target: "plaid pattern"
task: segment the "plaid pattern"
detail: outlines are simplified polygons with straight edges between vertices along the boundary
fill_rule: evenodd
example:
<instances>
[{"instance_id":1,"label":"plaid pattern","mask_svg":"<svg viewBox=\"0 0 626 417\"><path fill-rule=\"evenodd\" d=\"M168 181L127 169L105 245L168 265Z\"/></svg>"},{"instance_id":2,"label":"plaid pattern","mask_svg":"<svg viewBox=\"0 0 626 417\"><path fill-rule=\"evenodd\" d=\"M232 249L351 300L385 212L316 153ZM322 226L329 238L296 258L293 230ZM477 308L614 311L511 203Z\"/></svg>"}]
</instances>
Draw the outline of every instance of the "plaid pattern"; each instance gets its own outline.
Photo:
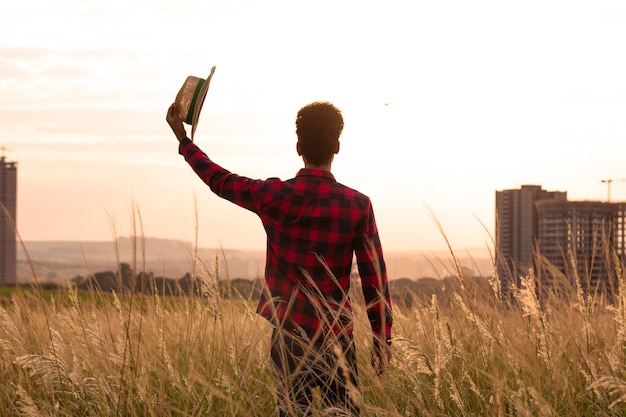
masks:
<instances>
[{"instance_id":1,"label":"plaid pattern","mask_svg":"<svg viewBox=\"0 0 626 417\"><path fill-rule=\"evenodd\" d=\"M385 264L371 202L367 196L337 182L331 172L312 169L301 169L295 178L285 181L275 178L264 180L254 180L231 173L210 160L203 151L188 139L180 141L179 151L197 174L217 195L257 214L260 218L267 234L266 263L265 269L266 289L259 301L257 312L276 326L285 326L295 331L303 331L309 338L332 327L334 333L352 334L352 310L348 296L353 257L355 255L372 330L384 340L390 341L392 317Z\"/></svg>"}]
</instances>

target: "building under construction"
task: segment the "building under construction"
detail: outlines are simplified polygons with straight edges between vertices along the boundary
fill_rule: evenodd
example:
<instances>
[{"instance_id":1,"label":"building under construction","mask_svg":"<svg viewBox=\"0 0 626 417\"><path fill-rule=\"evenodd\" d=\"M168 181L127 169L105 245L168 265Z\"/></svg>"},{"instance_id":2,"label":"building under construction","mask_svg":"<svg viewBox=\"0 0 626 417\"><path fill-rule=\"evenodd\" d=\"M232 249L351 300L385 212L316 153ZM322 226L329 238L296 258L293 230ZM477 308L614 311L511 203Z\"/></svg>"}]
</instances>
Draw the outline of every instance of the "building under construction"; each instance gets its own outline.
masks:
<instances>
[{"instance_id":1,"label":"building under construction","mask_svg":"<svg viewBox=\"0 0 626 417\"><path fill-rule=\"evenodd\" d=\"M617 280L615 275L616 261L624 259L625 252L626 203L618 203L591 201L568 201L540 200L535 203L538 216L537 245L541 263L537 267L540 282L544 290L554 290L571 283L579 283L586 292L604 291L616 289ZM563 274L562 278L549 269L555 268Z\"/></svg>"}]
</instances>

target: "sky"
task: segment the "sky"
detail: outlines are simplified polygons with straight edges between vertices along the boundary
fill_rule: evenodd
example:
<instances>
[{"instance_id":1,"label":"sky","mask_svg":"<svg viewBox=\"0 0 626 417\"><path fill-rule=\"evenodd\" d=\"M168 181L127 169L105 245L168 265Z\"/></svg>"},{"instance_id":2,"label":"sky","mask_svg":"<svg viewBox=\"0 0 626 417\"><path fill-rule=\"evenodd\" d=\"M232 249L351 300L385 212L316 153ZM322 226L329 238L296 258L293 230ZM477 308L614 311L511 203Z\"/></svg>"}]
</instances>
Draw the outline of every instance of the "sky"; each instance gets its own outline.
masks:
<instances>
[{"instance_id":1,"label":"sky","mask_svg":"<svg viewBox=\"0 0 626 417\"><path fill-rule=\"evenodd\" d=\"M194 140L212 159L233 172L253 178L292 178L303 164L295 152L295 115L300 107L315 100L329 100L342 110L346 124L333 168L337 180L371 197L385 251L437 250L446 247L446 239L454 249L493 246L495 191L536 183L548 190L567 191L570 199L607 200L610 186L611 201L626 199L626 1L606 1L371 1L199 0L24 0L0 4L0 144L7 159L18 162L18 232L23 240L104 240L131 235L197 241L203 247L264 249L266 239L258 217L213 195L177 153L177 142L165 120L166 112L187 75L206 77L214 64L216 68Z\"/></svg>"}]
</instances>

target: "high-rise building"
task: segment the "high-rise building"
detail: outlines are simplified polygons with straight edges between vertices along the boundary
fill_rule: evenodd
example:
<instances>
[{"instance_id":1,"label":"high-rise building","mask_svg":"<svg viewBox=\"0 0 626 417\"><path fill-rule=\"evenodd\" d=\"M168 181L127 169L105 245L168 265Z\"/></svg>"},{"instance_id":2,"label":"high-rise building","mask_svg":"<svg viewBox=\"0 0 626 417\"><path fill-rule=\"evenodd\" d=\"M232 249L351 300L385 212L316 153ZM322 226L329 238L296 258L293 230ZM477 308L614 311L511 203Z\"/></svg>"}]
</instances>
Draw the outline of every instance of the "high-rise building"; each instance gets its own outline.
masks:
<instances>
[{"instance_id":1,"label":"high-rise building","mask_svg":"<svg viewBox=\"0 0 626 417\"><path fill-rule=\"evenodd\" d=\"M538 222L537 211L534 203L539 200L547 200L567 201L567 193L562 191L544 191L540 185L522 185L520 189L510 189L496 192L496 264L503 294L507 294L511 285L519 286L521 276L526 275L530 267L534 267Z\"/></svg>"},{"instance_id":2,"label":"high-rise building","mask_svg":"<svg viewBox=\"0 0 626 417\"><path fill-rule=\"evenodd\" d=\"M15 226L17 210L17 166L16 162L8 162L3 154L0 158L0 203L2 203L0 214L0 286L14 284L16 281L17 247Z\"/></svg>"},{"instance_id":3,"label":"high-rise building","mask_svg":"<svg viewBox=\"0 0 626 417\"><path fill-rule=\"evenodd\" d=\"M569 286L578 282L586 293L611 291L616 289L615 260L623 259L626 252L626 203L616 203L593 201L564 201L542 200L536 202L538 217L537 242L542 263L538 267L540 289L553 291L564 285ZM561 272L562 276L555 275L555 270Z\"/></svg>"},{"instance_id":4,"label":"high-rise building","mask_svg":"<svg viewBox=\"0 0 626 417\"><path fill-rule=\"evenodd\" d=\"M536 275L540 292L554 291L560 288L580 284L584 292L611 290L616 281L615 272L615 260L623 260L626 256L626 202L615 203L595 201L568 201L566 191L545 191L539 185L525 185L518 189L496 191L496 263L503 293L508 294L511 285L520 286L520 276L525 276L532 266Z\"/></svg>"}]
</instances>

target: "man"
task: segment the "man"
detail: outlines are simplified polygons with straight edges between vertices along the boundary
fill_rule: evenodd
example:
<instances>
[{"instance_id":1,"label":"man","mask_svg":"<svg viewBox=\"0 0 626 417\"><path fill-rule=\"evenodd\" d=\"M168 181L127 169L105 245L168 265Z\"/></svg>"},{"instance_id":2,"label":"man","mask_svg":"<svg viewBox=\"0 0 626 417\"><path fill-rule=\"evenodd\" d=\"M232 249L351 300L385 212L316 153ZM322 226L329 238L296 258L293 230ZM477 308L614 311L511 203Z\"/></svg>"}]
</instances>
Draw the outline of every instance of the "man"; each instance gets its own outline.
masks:
<instances>
[{"instance_id":1,"label":"man","mask_svg":"<svg viewBox=\"0 0 626 417\"><path fill-rule=\"evenodd\" d=\"M302 108L296 118L297 152L305 164L295 177L286 181L275 178L255 180L233 174L210 160L187 136L174 103L168 111L167 120L179 142L179 151L197 174L217 195L257 214L261 220L267 235L265 278L266 287L258 303L257 312L269 321L273 329L271 355L277 378L280 415L306 415L310 413L313 399L311 388L319 387L324 407L355 415L359 414L360 399L357 389L357 370L354 344L352 309L349 296L353 256L356 256L368 316L373 332L372 364L379 376L384 372L390 357L392 315L385 264L371 202L368 197L337 182L331 172L331 165L340 148L339 138L343 128L343 114L329 102L314 102Z\"/></svg>"}]
</instances>

